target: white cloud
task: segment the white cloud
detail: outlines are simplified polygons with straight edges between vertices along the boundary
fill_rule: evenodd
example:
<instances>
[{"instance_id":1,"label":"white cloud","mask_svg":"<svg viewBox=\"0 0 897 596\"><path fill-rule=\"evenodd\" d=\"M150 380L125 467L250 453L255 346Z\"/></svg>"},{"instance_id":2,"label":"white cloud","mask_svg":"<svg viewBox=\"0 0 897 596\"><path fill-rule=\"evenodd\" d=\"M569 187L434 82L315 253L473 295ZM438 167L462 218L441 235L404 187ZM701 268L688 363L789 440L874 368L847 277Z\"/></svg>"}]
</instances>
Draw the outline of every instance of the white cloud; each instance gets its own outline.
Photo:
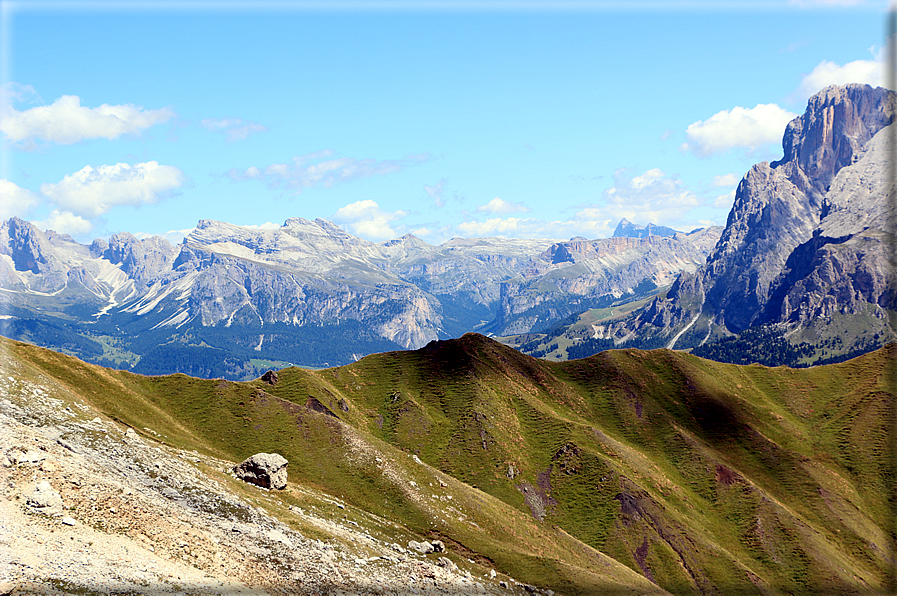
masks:
<instances>
[{"instance_id":1,"label":"white cloud","mask_svg":"<svg viewBox=\"0 0 897 596\"><path fill-rule=\"evenodd\" d=\"M0 220L4 220L14 216L23 217L29 212L32 206L38 202L38 196L31 191L20 187L14 183L5 179L0 179Z\"/></svg>"},{"instance_id":2,"label":"white cloud","mask_svg":"<svg viewBox=\"0 0 897 596\"><path fill-rule=\"evenodd\" d=\"M232 142L246 139L252 134L259 132L266 132L268 129L263 125L257 123L245 121L239 118L226 118L224 119L204 119L199 123L206 129L213 132L224 132L228 142Z\"/></svg>"},{"instance_id":3,"label":"white cloud","mask_svg":"<svg viewBox=\"0 0 897 596\"><path fill-rule=\"evenodd\" d=\"M504 236L514 236L516 232L522 231L525 225L536 220L522 219L511 217L509 218L490 218L483 222L470 221L462 222L456 226L459 231L468 236L478 237L499 235Z\"/></svg>"},{"instance_id":4,"label":"white cloud","mask_svg":"<svg viewBox=\"0 0 897 596\"><path fill-rule=\"evenodd\" d=\"M67 95L61 97L49 106L39 106L18 112L12 105L12 101L4 102L0 114L0 129L9 141L16 143L31 142L37 139L59 144L72 144L82 140L96 138L115 139L124 134L137 134L150 127L171 119L176 114L169 108L149 110L129 104L119 105L104 104L96 108L81 107L79 97ZM18 88L19 98L23 92L28 86ZM9 95L6 99L13 100L17 96Z\"/></svg>"},{"instance_id":5,"label":"white cloud","mask_svg":"<svg viewBox=\"0 0 897 596\"><path fill-rule=\"evenodd\" d=\"M0 115L6 114L12 107L16 103L33 103L41 101L40 96L32 85L23 84L12 81L10 81L0 86Z\"/></svg>"},{"instance_id":6,"label":"white cloud","mask_svg":"<svg viewBox=\"0 0 897 596\"><path fill-rule=\"evenodd\" d=\"M290 163L277 163L261 168L252 166L242 171L233 169L227 174L234 180L248 180L253 179L262 181L272 188L291 188L302 189L322 186L327 188L356 179L397 172L408 166L426 162L430 157L425 155L414 155L401 159L380 160L370 159L358 159L345 157L329 159L335 154L330 149L294 157Z\"/></svg>"},{"instance_id":7,"label":"white cloud","mask_svg":"<svg viewBox=\"0 0 897 596\"><path fill-rule=\"evenodd\" d=\"M181 186L186 178L177 167L160 165L154 161L132 165L121 163L114 165L105 165L94 168L88 165L78 172L66 176L57 184L46 183L41 185L40 192L58 206L77 215L93 218L108 212L112 207L119 205L138 206L142 204L151 204L166 196Z\"/></svg>"},{"instance_id":8,"label":"white cloud","mask_svg":"<svg viewBox=\"0 0 897 596\"><path fill-rule=\"evenodd\" d=\"M498 197L492 198L492 200L485 204L477 207L477 211L496 214L506 214L520 212L527 212L532 211L522 203L506 201Z\"/></svg>"},{"instance_id":9,"label":"white cloud","mask_svg":"<svg viewBox=\"0 0 897 596\"><path fill-rule=\"evenodd\" d=\"M740 182L741 178L738 174L734 173L730 173L722 175L713 176L712 186L723 187L732 186L736 185Z\"/></svg>"},{"instance_id":10,"label":"white cloud","mask_svg":"<svg viewBox=\"0 0 897 596\"><path fill-rule=\"evenodd\" d=\"M520 238L564 239L576 236L586 236L590 238L595 238L607 234L607 226L602 222L591 221L577 214L576 219L564 221L554 220L545 220L534 218L501 217L490 218L485 221L466 221L455 226L453 235L465 237L497 237ZM448 235L446 230L442 235Z\"/></svg>"},{"instance_id":11,"label":"white cloud","mask_svg":"<svg viewBox=\"0 0 897 596\"><path fill-rule=\"evenodd\" d=\"M79 216L67 211L61 211L55 208L45 220L32 222L35 226L44 231L49 230L53 230L59 233L68 234L74 236L78 236L86 234L91 231L93 226L91 222Z\"/></svg>"},{"instance_id":12,"label":"white cloud","mask_svg":"<svg viewBox=\"0 0 897 596\"><path fill-rule=\"evenodd\" d=\"M873 60L858 60L842 65L829 61L822 61L808 74L804 76L798 88L792 96L794 100L803 102L816 93L829 85L841 85L849 83L859 83L868 84L875 87L884 85L883 74L883 64L880 51L877 58Z\"/></svg>"},{"instance_id":13,"label":"white cloud","mask_svg":"<svg viewBox=\"0 0 897 596\"><path fill-rule=\"evenodd\" d=\"M368 199L352 203L338 209L331 219L336 223L341 224L352 234L371 240L387 240L395 238L399 235L390 224L394 221L406 216L408 212L402 211L389 212L382 210L376 202Z\"/></svg>"},{"instance_id":14,"label":"white cloud","mask_svg":"<svg viewBox=\"0 0 897 596\"><path fill-rule=\"evenodd\" d=\"M708 156L715 153L721 153L733 148L743 148L751 152L781 140L787 123L797 116L775 104L760 104L750 109L736 106L730 110L723 110L704 121L697 121L688 126L686 133L688 141L679 148L684 151L691 151L700 156Z\"/></svg>"},{"instance_id":15,"label":"white cloud","mask_svg":"<svg viewBox=\"0 0 897 596\"><path fill-rule=\"evenodd\" d=\"M649 186L658 181L662 180L665 175L659 168L653 168L638 176L633 177L629 183L630 187L636 190L640 190Z\"/></svg>"}]
</instances>

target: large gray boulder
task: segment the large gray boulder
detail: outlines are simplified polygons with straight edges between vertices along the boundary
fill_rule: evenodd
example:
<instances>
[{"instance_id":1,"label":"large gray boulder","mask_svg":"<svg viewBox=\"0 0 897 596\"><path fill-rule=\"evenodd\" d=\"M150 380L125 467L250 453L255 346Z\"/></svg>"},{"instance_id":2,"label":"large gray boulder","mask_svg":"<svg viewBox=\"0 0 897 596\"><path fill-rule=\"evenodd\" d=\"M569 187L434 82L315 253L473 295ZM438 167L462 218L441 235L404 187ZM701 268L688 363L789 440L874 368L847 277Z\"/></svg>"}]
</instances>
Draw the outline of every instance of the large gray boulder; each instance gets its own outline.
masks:
<instances>
[{"instance_id":1,"label":"large gray boulder","mask_svg":"<svg viewBox=\"0 0 897 596\"><path fill-rule=\"evenodd\" d=\"M48 481L44 480L36 485L33 491L27 500L28 507L33 511L47 515L56 515L61 513L64 507L60 494L52 487Z\"/></svg>"},{"instance_id":2,"label":"large gray boulder","mask_svg":"<svg viewBox=\"0 0 897 596\"><path fill-rule=\"evenodd\" d=\"M233 468L234 474L242 480L265 488L282 490L286 488L287 482L287 470L288 460L276 453L258 453L248 458Z\"/></svg>"}]
</instances>

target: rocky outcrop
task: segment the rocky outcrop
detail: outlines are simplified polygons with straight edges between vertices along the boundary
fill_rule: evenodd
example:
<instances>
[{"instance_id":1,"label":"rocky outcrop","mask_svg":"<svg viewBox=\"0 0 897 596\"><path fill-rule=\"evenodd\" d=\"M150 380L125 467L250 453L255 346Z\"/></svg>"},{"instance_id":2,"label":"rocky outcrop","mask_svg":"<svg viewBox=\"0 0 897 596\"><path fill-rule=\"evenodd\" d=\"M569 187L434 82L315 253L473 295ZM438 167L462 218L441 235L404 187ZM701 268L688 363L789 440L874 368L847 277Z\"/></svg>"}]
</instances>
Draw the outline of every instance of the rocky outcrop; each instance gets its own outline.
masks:
<instances>
[{"instance_id":1,"label":"rocky outcrop","mask_svg":"<svg viewBox=\"0 0 897 596\"><path fill-rule=\"evenodd\" d=\"M788 124L783 140L784 156L779 162L755 164L740 182L724 232L696 276L703 289L702 304L695 310L693 301L687 308L677 292L660 298L632 318L616 325L612 332L615 338L681 337L685 325L693 326L686 342L673 343L678 347L688 347L761 324L781 324L798 338L811 338L801 331L813 327L812 337L821 337L819 329L834 317L864 317L861 327L874 334L886 333L886 310L895 308L888 295L886 243L891 236L886 219L889 177L886 168L890 151L886 129L895 118L895 93L861 84L826 88L810 99L805 113ZM685 311L695 312L696 320L677 315ZM847 338L856 345L867 340L861 336Z\"/></svg>"},{"instance_id":2,"label":"rocky outcrop","mask_svg":"<svg viewBox=\"0 0 897 596\"><path fill-rule=\"evenodd\" d=\"M248 458L233 468L234 474L241 480L269 489L284 490L287 485L287 471L288 461L281 455L274 453L258 453Z\"/></svg>"},{"instance_id":3,"label":"rocky outcrop","mask_svg":"<svg viewBox=\"0 0 897 596\"><path fill-rule=\"evenodd\" d=\"M123 232L111 236L107 245L102 254L110 263L120 266L121 270L140 285L144 287L164 273L169 271L179 251L163 238L155 236L141 240L129 233Z\"/></svg>"},{"instance_id":4,"label":"rocky outcrop","mask_svg":"<svg viewBox=\"0 0 897 596\"><path fill-rule=\"evenodd\" d=\"M8 270L2 277L15 285L24 286L29 290L41 292L55 292L65 287L67 276L67 269L61 259L57 256L49 238L30 223L14 217L0 225L0 255L6 255L10 260L0 259L0 266ZM22 274L18 276L13 274L13 270Z\"/></svg>"},{"instance_id":5,"label":"rocky outcrop","mask_svg":"<svg viewBox=\"0 0 897 596\"><path fill-rule=\"evenodd\" d=\"M772 164L773 168L784 167L794 176L806 181L807 185L820 194L827 192L831 182L842 168L853 164L866 145L879 131L893 122L895 114L893 94L886 89L854 84L850 85L827 87L809 99L805 113L788 124L783 139L784 158Z\"/></svg>"},{"instance_id":6,"label":"rocky outcrop","mask_svg":"<svg viewBox=\"0 0 897 596\"><path fill-rule=\"evenodd\" d=\"M27 505L33 512L51 516L61 514L64 508L63 501L59 492L55 490L47 480L41 480L35 487L27 499Z\"/></svg>"}]
</instances>

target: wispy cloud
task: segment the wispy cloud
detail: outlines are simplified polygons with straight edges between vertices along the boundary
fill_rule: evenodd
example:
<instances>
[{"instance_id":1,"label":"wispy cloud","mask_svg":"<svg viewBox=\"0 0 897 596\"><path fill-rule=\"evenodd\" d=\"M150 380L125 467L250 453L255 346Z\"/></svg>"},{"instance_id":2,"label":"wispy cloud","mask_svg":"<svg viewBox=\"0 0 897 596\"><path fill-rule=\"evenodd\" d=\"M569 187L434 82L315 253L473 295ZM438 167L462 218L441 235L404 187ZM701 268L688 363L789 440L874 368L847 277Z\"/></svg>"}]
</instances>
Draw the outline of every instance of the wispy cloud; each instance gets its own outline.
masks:
<instances>
[{"instance_id":1,"label":"wispy cloud","mask_svg":"<svg viewBox=\"0 0 897 596\"><path fill-rule=\"evenodd\" d=\"M716 208L727 208L725 209L731 208L734 202L735 197L736 193L736 189L732 189L730 192L723 195L720 195L714 200L713 205Z\"/></svg>"},{"instance_id":2,"label":"wispy cloud","mask_svg":"<svg viewBox=\"0 0 897 596\"><path fill-rule=\"evenodd\" d=\"M434 206L437 208L442 208L445 204L445 198L444 196L446 180L442 179L433 186L428 185L424 185L424 190L433 202Z\"/></svg>"},{"instance_id":3,"label":"wispy cloud","mask_svg":"<svg viewBox=\"0 0 897 596\"><path fill-rule=\"evenodd\" d=\"M72 144L87 139L103 138L112 140L127 134L135 135L153 126L167 121L176 115L171 108L149 110L131 104L115 105L104 104L95 108L81 106L79 97L72 95L64 95L48 106L37 106L19 112L13 105L23 98L26 91L34 92L32 87L19 85L4 92L0 106L0 129L8 140L26 149L34 148L38 140L64 145Z\"/></svg>"},{"instance_id":4,"label":"wispy cloud","mask_svg":"<svg viewBox=\"0 0 897 596\"><path fill-rule=\"evenodd\" d=\"M243 120L239 118L209 119L202 119L200 123L203 127L212 132L223 132L228 142L232 142L246 139L251 135L260 132L266 132L268 129L263 125L256 123Z\"/></svg>"},{"instance_id":5,"label":"wispy cloud","mask_svg":"<svg viewBox=\"0 0 897 596\"><path fill-rule=\"evenodd\" d=\"M334 157L334 152L330 149L294 157L290 163L276 163L262 167L252 166L243 170L232 169L227 173L230 178L237 181L260 180L272 188L291 188L301 190L306 188L323 187L327 188L357 179L398 172L407 167L429 161L429 155L413 155L400 159L379 160L371 159L358 159L346 157Z\"/></svg>"},{"instance_id":6,"label":"wispy cloud","mask_svg":"<svg viewBox=\"0 0 897 596\"><path fill-rule=\"evenodd\" d=\"M692 123L686 130L687 141L680 146L680 151L689 151L703 157L737 148L752 152L780 141L787 123L798 115L781 108L775 104L759 104L753 108L736 107L718 112L706 120Z\"/></svg>"},{"instance_id":7,"label":"wispy cloud","mask_svg":"<svg viewBox=\"0 0 897 596\"><path fill-rule=\"evenodd\" d=\"M653 168L635 176L630 169L620 168L614 172L614 186L604 192L601 203L583 206L576 214L577 219L593 222L592 226L600 228L612 234L612 228L620 219L625 218L632 221L665 225L676 228L688 219L687 214L692 210L703 205L704 200L686 188L677 176L668 174L657 168Z\"/></svg>"},{"instance_id":8,"label":"wispy cloud","mask_svg":"<svg viewBox=\"0 0 897 596\"><path fill-rule=\"evenodd\" d=\"M692 215L697 208L710 206L712 199L700 197L686 188L677 176L668 174L656 167L637 174L628 169L620 168L614 174L614 185L603 193L600 201L590 204L578 206L572 217L564 220L550 220L527 217L490 217L480 222L474 219L457 224L452 231L454 235L467 236L491 236L557 239L579 236L594 238L611 236L618 221L624 217L632 221L667 225L677 229L690 229L701 226L700 219Z\"/></svg>"}]
</instances>

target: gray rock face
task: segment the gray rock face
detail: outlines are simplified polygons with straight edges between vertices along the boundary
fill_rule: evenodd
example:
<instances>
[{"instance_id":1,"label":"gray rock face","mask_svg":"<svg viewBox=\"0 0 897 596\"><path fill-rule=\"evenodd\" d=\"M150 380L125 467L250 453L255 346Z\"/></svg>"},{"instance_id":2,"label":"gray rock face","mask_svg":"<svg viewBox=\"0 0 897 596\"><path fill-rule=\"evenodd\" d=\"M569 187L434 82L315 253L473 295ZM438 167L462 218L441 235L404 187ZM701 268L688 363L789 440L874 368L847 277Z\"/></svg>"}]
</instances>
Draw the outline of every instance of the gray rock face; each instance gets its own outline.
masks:
<instances>
[{"instance_id":1,"label":"gray rock face","mask_svg":"<svg viewBox=\"0 0 897 596\"><path fill-rule=\"evenodd\" d=\"M57 255L50 238L30 223L16 218L12 218L0 225L0 254L7 255L12 262L12 269L7 261L0 259L0 268L8 270L0 273L0 279L8 281L32 291L53 292L66 287L67 269L64 262ZM12 270L22 273L18 276L13 274Z\"/></svg>"},{"instance_id":2,"label":"gray rock face","mask_svg":"<svg viewBox=\"0 0 897 596\"><path fill-rule=\"evenodd\" d=\"M704 261L723 230L718 227L710 227L687 234L679 233L672 237L653 235L642 238L619 237L594 240L574 240L555 244L542 254L521 274L502 284L499 304L495 321L484 329L499 336L529 333L572 314L608 305L612 300L646 293L657 287L671 284L680 272L694 272Z\"/></svg>"},{"instance_id":3,"label":"gray rock face","mask_svg":"<svg viewBox=\"0 0 897 596\"><path fill-rule=\"evenodd\" d=\"M287 471L288 461L281 455L274 453L259 453L248 458L233 468L235 475L242 480L265 488L281 490L285 489L287 485Z\"/></svg>"},{"instance_id":4,"label":"gray rock face","mask_svg":"<svg viewBox=\"0 0 897 596\"><path fill-rule=\"evenodd\" d=\"M783 140L784 156L779 162L755 164L741 181L724 232L693 281L684 277L681 286L609 332L616 339L639 337L668 337L676 347L690 347L719 336L762 324L781 324L801 338L804 329L815 328L814 334L833 317L864 317L862 325L876 333L885 333L886 310L896 308L888 299L886 265L888 157L894 153L888 145L888 131L895 118L895 93L862 85L828 87L810 99L805 113L788 124ZM861 344L864 337L846 338ZM694 291L683 292L685 285L693 286Z\"/></svg>"},{"instance_id":5,"label":"gray rock face","mask_svg":"<svg viewBox=\"0 0 897 596\"><path fill-rule=\"evenodd\" d=\"M121 270L143 287L169 270L179 251L166 240L157 236L141 240L128 233L124 232L113 235L109 240L107 247L102 254L110 263L119 265Z\"/></svg>"}]
</instances>

